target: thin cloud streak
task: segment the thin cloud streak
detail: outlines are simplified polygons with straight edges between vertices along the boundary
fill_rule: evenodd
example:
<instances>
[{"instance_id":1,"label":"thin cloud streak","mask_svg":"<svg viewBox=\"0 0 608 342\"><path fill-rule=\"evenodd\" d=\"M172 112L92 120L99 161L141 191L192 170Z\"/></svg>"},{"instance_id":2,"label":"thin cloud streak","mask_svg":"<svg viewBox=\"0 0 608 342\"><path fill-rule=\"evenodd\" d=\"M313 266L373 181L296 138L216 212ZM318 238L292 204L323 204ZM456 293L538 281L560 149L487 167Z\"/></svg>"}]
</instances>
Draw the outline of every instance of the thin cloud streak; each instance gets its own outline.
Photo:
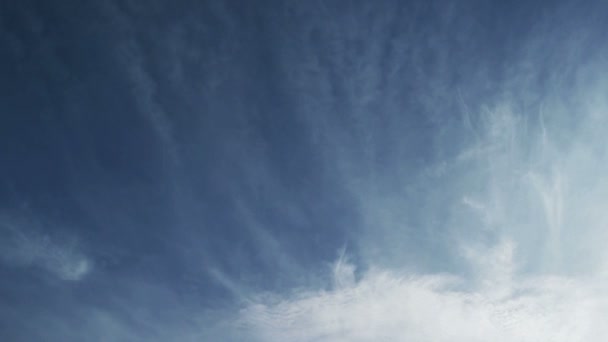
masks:
<instances>
[{"instance_id":1,"label":"thin cloud streak","mask_svg":"<svg viewBox=\"0 0 608 342\"><path fill-rule=\"evenodd\" d=\"M93 270L93 262L79 250L77 242L74 238L66 237L62 239L43 233L43 228L48 229L48 227L28 227L24 224L37 224L29 220L18 220L3 216L0 220L0 233L2 237L0 244L0 260L12 267L41 269L62 280L69 281L79 281Z\"/></svg>"}]
</instances>

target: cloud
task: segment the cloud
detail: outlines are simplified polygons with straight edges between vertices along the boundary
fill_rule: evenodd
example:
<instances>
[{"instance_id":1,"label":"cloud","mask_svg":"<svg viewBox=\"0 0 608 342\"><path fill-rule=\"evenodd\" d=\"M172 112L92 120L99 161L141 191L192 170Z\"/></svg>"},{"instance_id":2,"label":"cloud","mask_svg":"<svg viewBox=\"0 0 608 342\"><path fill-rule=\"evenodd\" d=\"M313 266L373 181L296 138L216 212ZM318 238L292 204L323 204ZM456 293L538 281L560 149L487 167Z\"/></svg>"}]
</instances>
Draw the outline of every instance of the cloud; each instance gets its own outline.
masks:
<instances>
[{"instance_id":1,"label":"cloud","mask_svg":"<svg viewBox=\"0 0 608 342\"><path fill-rule=\"evenodd\" d=\"M323 147L330 164L354 166L336 169L351 192L362 228L351 235L366 271L357 274L355 265L342 255L333 267L330 281L317 287L259 295L245 306L231 324L239 328L246 340L280 341L596 341L608 336L603 320L608 314L608 294L605 289L607 257L605 250L607 218L604 207L608 190L604 175L608 168L604 129L608 122L605 77L596 71L606 69L605 59L595 51L585 60L580 55L592 37L577 40L573 30L552 30L540 24L510 57L504 79L463 82L459 99L441 93L433 100L441 107L443 116L463 114L463 121L449 128L450 120L441 118L432 143L437 158L409 174L411 159L389 165L389 173L348 140L360 142L363 147L397 151L403 140L381 140L381 135L369 140L356 136L356 112L364 107L349 108L353 118L342 125L319 120L318 131L336 146L336 151ZM406 122L394 105L381 114L391 126L405 130ZM492 84L494 95L483 97L483 82ZM430 258L452 273L435 273ZM546 42L561 38L567 43L548 47ZM447 105L461 102L464 114ZM370 133L376 125L361 125ZM437 84L448 83L439 78Z\"/></svg>"},{"instance_id":2,"label":"cloud","mask_svg":"<svg viewBox=\"0 0 608 342\"><path fill-rule=\"evenodd\" d=\"M595 340L608 333L599 318L608 314L608 297L602 293L599 279L584 281L563 277L522 277L513 279L512 259L513 245L508 240L486 251L476 251L474 266L481 280L480 284L468 286L462 278L442 274L414 275L388 270L371 269L349 286L337 286L330 290L316 290L284 296L264 296L246 306L240 313L237 323L244 333L255 340L264 341L503 341L584 341ZM354 271L354 265L345 265L342 257L335 266L343 271L334 273L334 282L341 285L345 270ZM497 296L494 286L486 286L488 282L508 290Z\"/></svg>"},{"instance_id":3,"label":"cloud","mask_svg":"<svg viewBox=\"0 0 608 342\"><path fill-rule=\"evenodd\" d=\"M93 269L92 261L80 252L75 239L60 239L23 225L24 222L5 218L0 223L0 232L3 237L0 243L0 261L10 266L27 268L32 267L44 270L60 279L68 281L77 281L82 279Z\"/></svg>"}]
</instances>

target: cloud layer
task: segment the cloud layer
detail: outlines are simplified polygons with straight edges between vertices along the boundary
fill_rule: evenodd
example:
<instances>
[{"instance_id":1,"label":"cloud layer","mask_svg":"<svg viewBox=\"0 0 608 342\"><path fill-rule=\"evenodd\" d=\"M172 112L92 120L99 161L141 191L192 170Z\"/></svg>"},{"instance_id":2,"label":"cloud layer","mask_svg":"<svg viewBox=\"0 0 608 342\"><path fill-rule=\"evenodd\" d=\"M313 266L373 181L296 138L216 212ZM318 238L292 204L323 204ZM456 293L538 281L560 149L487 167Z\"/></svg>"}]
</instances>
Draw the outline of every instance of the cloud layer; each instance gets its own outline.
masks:
<instances>
[{"instance_id":1,"label":"cloud layer","mask_svg":"<svg viewBox=\"0 0 608 342\"><path fill-rule=\"evenodd\" d=\"M463 284L464 280L457 277L442 275L423 276L384 270L369 270L356 283L327 290L303 292L291 295L259 299L242 310L237 321L245 335L257 341L483 341L525 342L530 341L586 341L602 339L608 332L601 319L608 313L608 299L602 285L603 279L576 279L564 277L513 277L509 267L501 267L510 253L508 244L483 257L492 269L491 277L485 272L480 275L481 286L469 287ZM497 294L496 288L503 290Z\"/></svg>"}]
</instances>

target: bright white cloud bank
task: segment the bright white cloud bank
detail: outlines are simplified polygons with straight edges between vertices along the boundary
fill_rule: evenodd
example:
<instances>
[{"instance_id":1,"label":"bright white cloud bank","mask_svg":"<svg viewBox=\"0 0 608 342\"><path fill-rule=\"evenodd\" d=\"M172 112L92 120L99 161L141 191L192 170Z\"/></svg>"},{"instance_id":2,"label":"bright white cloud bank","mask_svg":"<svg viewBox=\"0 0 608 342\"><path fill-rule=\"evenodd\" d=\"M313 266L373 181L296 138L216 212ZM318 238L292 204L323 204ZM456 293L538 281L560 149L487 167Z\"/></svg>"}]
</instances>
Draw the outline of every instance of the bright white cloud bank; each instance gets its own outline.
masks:
<instances>
[{"instance_id":1,"label":"bright white cloud bank","mask_svg":"<svg viewBox=\"0 0 608 342\"><path fill-rule=\"evenodd\" d=\"M354 283L327 291L315 291L284 298L267 298L249 306L241 312L240 321L248 335L263 341L518 341L597 341L608 335L608 331L602 318L608 317L608 302L600 279L574 279L563 277L514 278L510 263L505 261L511 253L511 243L503 242L490 253L485 265L495 267L489 274L482 268L481 282L470 287L457 278L442 275L422 276L407 276L393 271L371 270ZM334 276L352 278L352 274L337 272ZM343 284L343 280L335 279L337 284ZM352 265L347 265L349 270L353 270ZM496 287L503 290L496 293Z\"/></svg>"}]
</instances>

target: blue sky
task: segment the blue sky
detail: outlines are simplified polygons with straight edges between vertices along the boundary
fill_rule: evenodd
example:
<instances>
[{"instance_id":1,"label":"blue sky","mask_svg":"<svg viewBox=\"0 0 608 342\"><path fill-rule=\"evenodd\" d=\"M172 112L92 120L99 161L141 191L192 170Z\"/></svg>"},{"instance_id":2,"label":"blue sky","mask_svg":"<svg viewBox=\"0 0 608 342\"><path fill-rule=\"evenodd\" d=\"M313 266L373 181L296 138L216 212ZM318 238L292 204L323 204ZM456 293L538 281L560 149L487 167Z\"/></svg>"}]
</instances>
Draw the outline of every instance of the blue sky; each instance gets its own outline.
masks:
<instances>
[{"instance_id":1,"label":"blue sky","mask_svg":"<svg viewBox=\"0 0 608 342\"><path fill-rule=\"evenodd\" d=\"M0 3L0 341L599 341L608 335L602 320L608 313L608 258L604 246L608 242L606 129L608 122L607 50L604 46L608 8L599 2L551 1L173 1L23 1Z\"/></svg>"}]
</instances>

